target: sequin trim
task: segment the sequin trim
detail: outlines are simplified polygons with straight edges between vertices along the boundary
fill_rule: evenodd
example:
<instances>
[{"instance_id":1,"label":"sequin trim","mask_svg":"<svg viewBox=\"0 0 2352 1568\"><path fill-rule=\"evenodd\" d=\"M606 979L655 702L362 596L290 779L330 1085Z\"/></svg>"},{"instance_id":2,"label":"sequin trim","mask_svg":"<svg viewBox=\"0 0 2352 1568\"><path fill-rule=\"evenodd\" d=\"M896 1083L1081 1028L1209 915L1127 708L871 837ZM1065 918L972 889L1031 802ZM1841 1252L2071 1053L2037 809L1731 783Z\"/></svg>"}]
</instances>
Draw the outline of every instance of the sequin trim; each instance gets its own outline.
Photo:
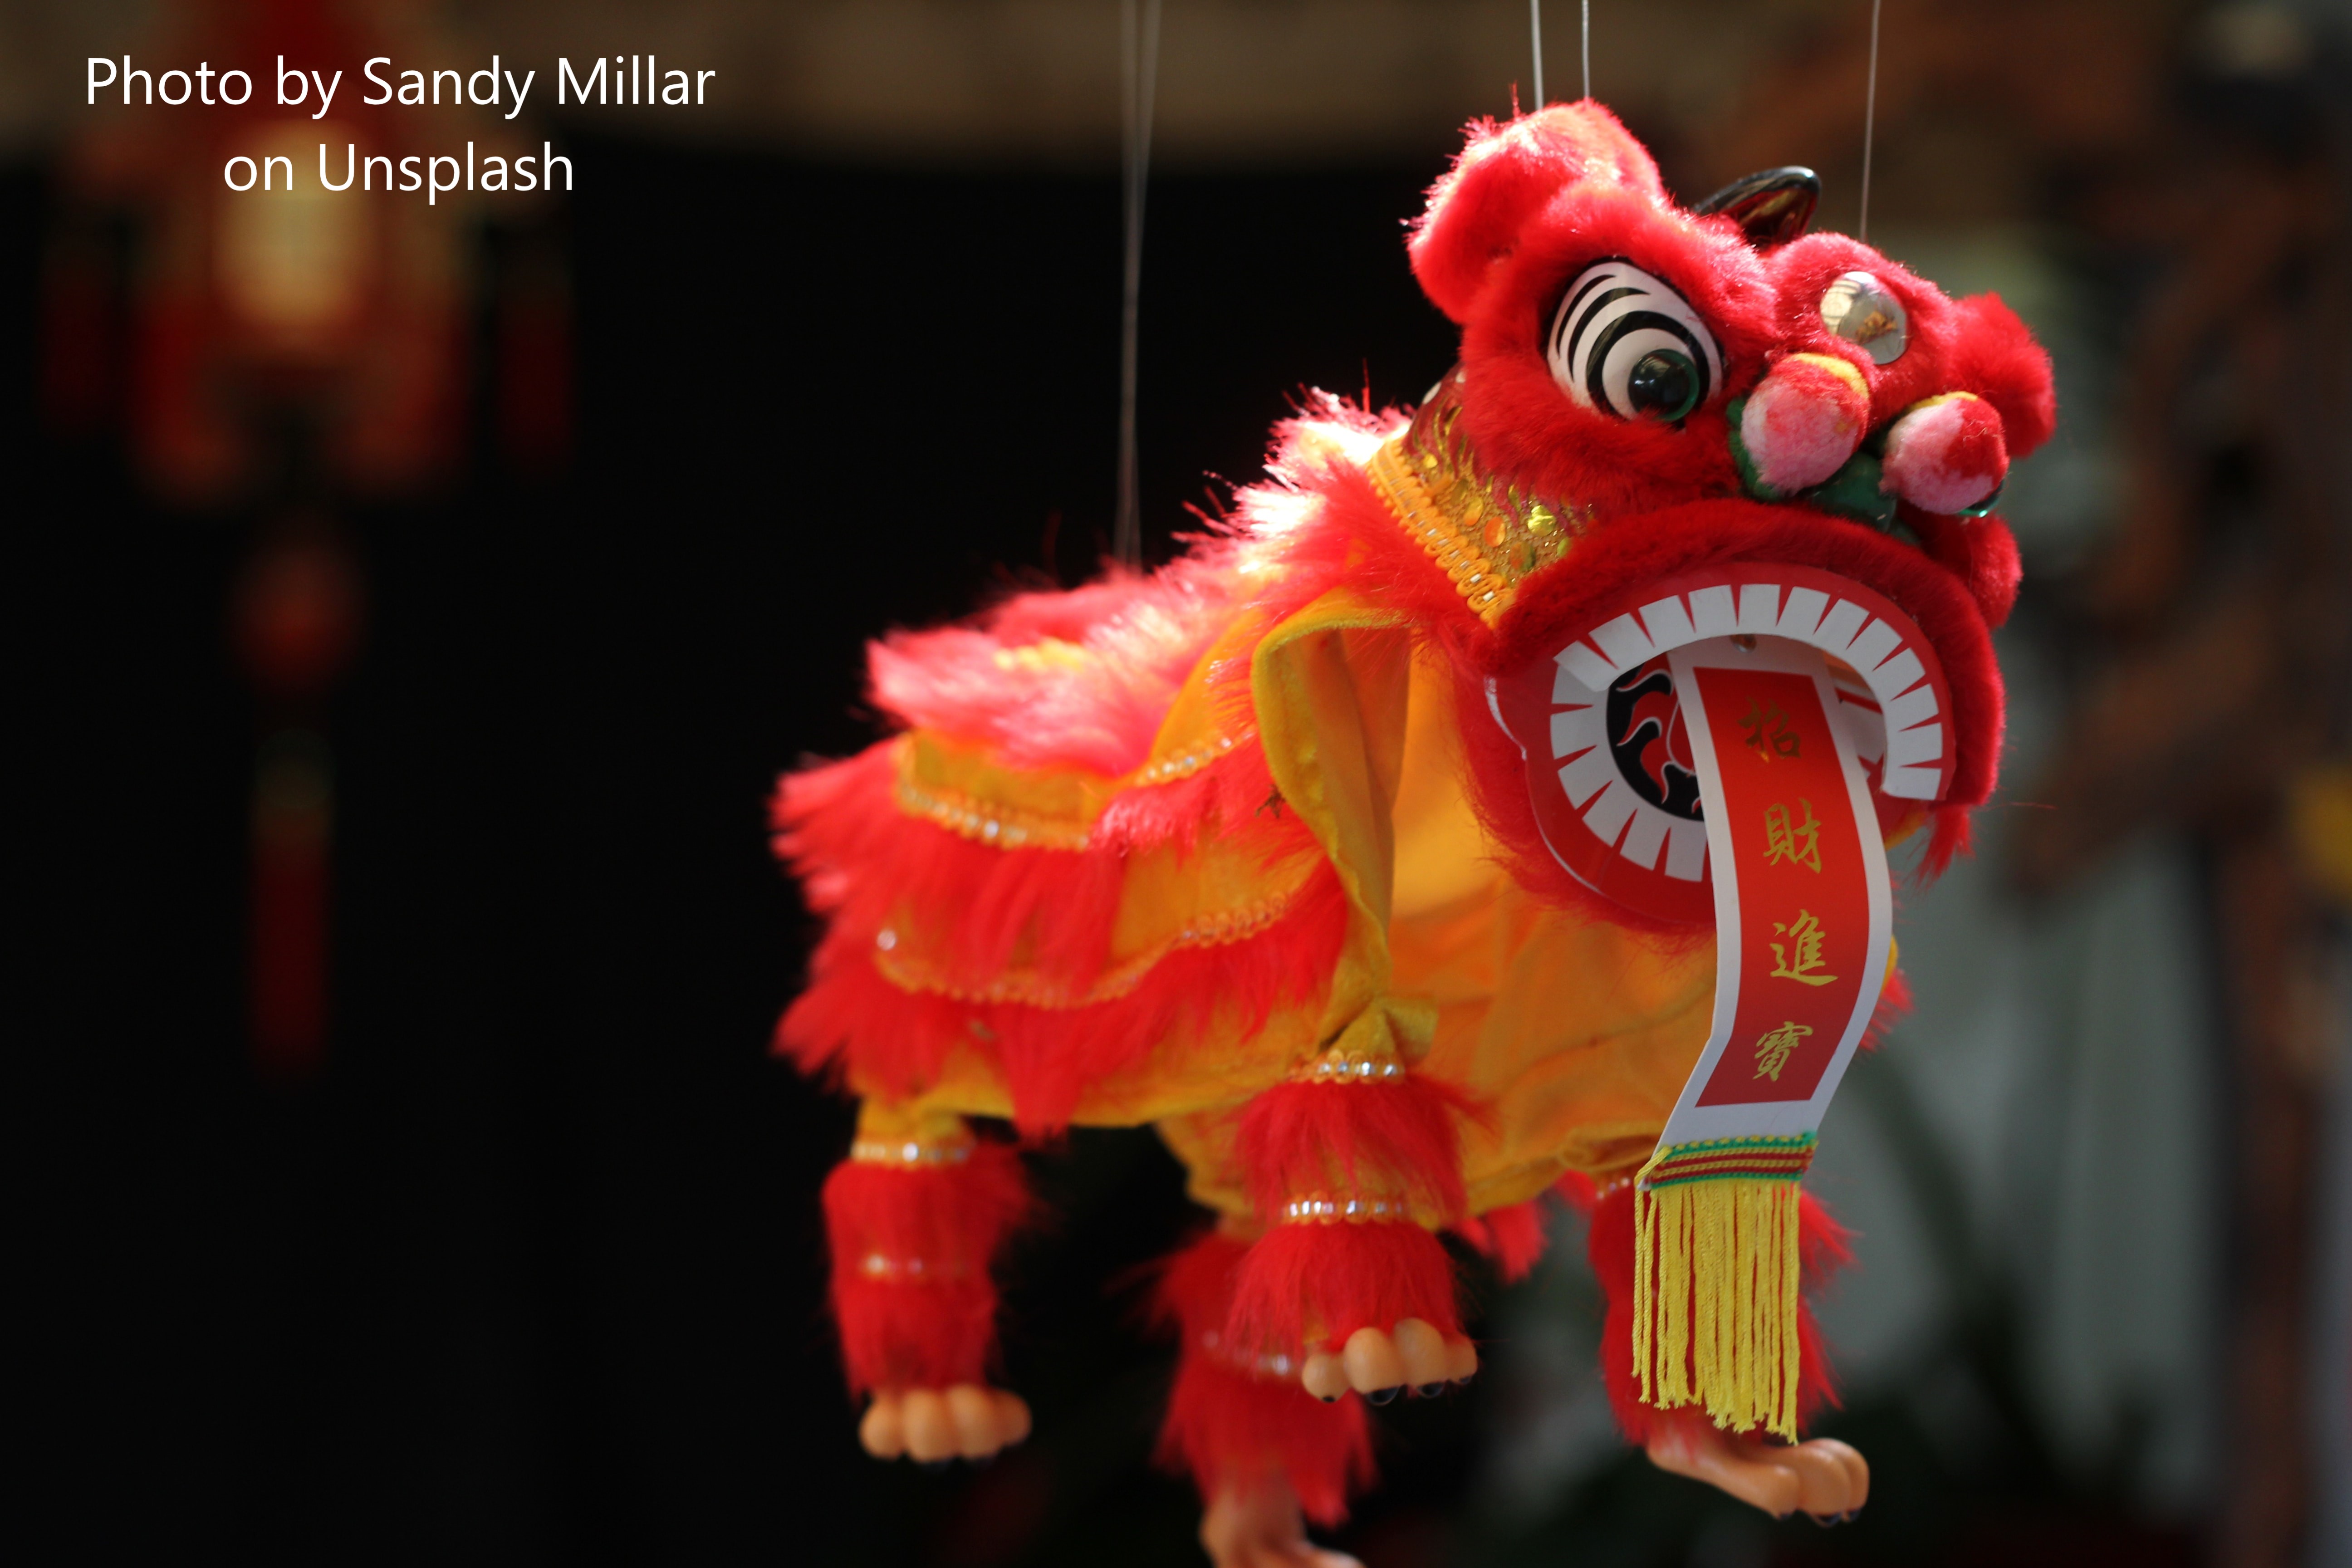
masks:
<instances>
[{"instance_id":1,"label":"sequin trim","mask_svg":"<svg viewBox=\"0 0 2352 1568\"><path fill-rule=\"evenodd\" d=\"M1425 406L1407 430L1381 447L1370 462L1369 472L1391 509L1409 533L1455 585L1468 605L1491 626L1507 608L1520 581L1560 559L1593 520L1590 508L1557 507L1525 491L1494 486L1480 475L1467 444L1454 429L1460 407L1452 399L1453 376L1437 397Z\"/></svg>"},{"instance_id":2,"label":"sequin trim","mask_svg":"<svg viewBox=\"0 0 2352 1568\"><path fill-rule=\"evenodd\" d=\"M901 990L940 995L955 1001L992 1005L1013 1004L1048 1009L1075 1009L1117 1000L1131 993L1156 964L1173 951L1228 944L1256 937L1287 913L1294 895L1286 893L1257 900L1237 909L1211 911L1194 917L1172 940L1106 973L1084 992L1076 992L1029 973L1006 973L980 987L957 986L934 980L895 954L900 943L899 934L890 927L877 932L875 963L885 978Z\"/></svg>"},{"instance_id":3,"label":"sequin trim","mask_svg":"<svg viewBox=\"0 0 2352 1568\"><path fill-rule=\"evenodd\" d=\"M929 1142L919 1140L859 1139L853 1142L849 1156L854 1163L907 1167L938 1167L965 1163L970 1159L974 1144L969 1140L943 1142Z\"/></svg>"},{"instance_id":4,"label":"sequin trim","mask_svg":"<svg viewBox=\"0 0 2352 1568\"><path fill-rule=\"evenodd\" d=\"M896 787L899 807L909 815L922 817L967 839L1004 848L1036 848L1071 851L1086 849L1091 834L1088 826L1009 810L950 791L924 788L901 775Z\"/></svg>"},{"instance_id":5,"label":"sequin trim","mask_svg":"<svg viewBox=\"0 0 2352 1568\"><path fill-rule=\"evenodd\" d=\"M1288 1224L1321 1224L1373 1223L1408 1220L1412 1215L1405 1201L1383 1198L1338 1197L1315 1194L1290 1200L1285 1206L1281 1219Z\"/></svg>"},{"instance_id":6,"label":"sequin trim","mask_svg":"<svg viewBox=\"0 0 2352 1568\"><path fill-rule=\"evenodd\" d=\"M1394 1057L1344 1051L1336 1047L1293 1068L1290 1081L1337 1084L1392 1082L1407 1075L1406 1066Z\"/></svg>"},{"instance_id":7,"label":"sequin trim","mask_svg":"<svg viewBox=\"0 0 2352 1568\"><path fill-rule=\"evenodd\" d=\"M1197 1342L1204 1353L1234 1370L1263 1379L1275 1380L1288 1379L1301 1370L1303 1363L1300 1359L1283 1352L1249 1353L1232 1347L1217 1329L1202 1331Z\"/></svg>"},{"instance_id":8,"label":"sequin trim","mask_svg":"<svg viewBox=\"0 0 2352 1568\"><path fill-rule=\"evenodd\" d=\"M943 1268L920 1257L900 1258L871 1251L858 1259L857 1272L869 1280L899 1283L922 1283L938 1280L949 1280L964 1278L964 1270Z\"/></svg>"},{"instance_id":9,"label":"sequin trim","mask_svg":"<svg viewBox=\"0 0 2352 1568\"><path fill-rule=\"evenodd\" d=\"M952 790L923 785L906 776L903 765L895 788L899 809L978 843L1008 849L1086 850L1091 842L1091 823L1018 811ZM1183 779L1233 753L1235 749L1256 737L1255 729L1234 734L1213 734L1187 750L1156 759L1125 777L1113 789L1156 785Z\"/></svg>"},{"instance_id":10,"label":"sequin trim","mask_svg":"<svg viewBox=\"0 0 2352 1568\"><path fill-rule=\"evenodd\" d=\"M1253 729L1236 735L1214 735L1196 748L1151 762L1129 776L1129 783L1139 786L1157 784L1186 777L1233 752L1236 745L1255 738L1256 733Z\"/></svg>"}]
</instances>

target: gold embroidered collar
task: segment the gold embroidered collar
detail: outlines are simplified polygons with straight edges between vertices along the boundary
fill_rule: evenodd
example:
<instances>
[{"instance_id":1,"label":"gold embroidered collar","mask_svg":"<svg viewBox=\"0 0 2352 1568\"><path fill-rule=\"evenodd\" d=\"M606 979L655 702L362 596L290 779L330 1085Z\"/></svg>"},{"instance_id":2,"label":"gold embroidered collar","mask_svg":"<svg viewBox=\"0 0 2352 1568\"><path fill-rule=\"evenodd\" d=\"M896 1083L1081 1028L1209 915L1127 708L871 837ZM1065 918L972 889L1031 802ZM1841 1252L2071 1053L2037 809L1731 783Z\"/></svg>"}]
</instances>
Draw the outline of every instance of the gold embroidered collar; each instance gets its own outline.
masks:
<instances>
[{"instance_id":1,"label":"gold embroidered collar","mask_svg":"<svg viewBox=\"0 0 2352 1568\"><path fill-rule=\"evenodd\" d=\"M1461 410L1451 395L1455 377L1449 375L1438 395L1424 405L1409 427L1377 449L1368 471L1389 507L1408 531L1454 583L1468 605L1491 627L1508 607L1521 581L1561 558L1591 521L1591 510L1556 505L1482 475L1466 439L1454 429Z\"/></svg>"}]
</instances>

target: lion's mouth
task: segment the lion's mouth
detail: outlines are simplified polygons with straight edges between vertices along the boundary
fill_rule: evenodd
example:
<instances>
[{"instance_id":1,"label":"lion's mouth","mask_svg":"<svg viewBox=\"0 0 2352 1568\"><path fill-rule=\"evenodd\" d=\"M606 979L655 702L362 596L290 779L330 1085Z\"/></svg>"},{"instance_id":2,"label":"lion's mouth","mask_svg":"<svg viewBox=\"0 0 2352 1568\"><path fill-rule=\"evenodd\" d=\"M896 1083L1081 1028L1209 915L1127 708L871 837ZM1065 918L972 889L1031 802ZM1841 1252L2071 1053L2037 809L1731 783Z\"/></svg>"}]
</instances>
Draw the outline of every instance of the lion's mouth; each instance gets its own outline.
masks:
<instances>
[{"instance_id":1,"label":"lion's mouth","mask_svg":"<svg viewBox=\"0 0 2352 1568\"><path fill-rule=\"evenodd\" d=\"M1876 795L1896 802L1937 803L1949 793L1958 745L1951 695L1936 647L1912 617L1874 588L1817 566L1742 560L1696 567L1655 582L1544 642L1543 655L1486 682L1490 709L1524 755L1537 824L1555 858L1584 884L1665 920L1708 919L1708 837L1668 656L1722 638L1750 649L1774 640L1816 649L1829 670L1838 722Z\"/></svg>"}]
</instances>

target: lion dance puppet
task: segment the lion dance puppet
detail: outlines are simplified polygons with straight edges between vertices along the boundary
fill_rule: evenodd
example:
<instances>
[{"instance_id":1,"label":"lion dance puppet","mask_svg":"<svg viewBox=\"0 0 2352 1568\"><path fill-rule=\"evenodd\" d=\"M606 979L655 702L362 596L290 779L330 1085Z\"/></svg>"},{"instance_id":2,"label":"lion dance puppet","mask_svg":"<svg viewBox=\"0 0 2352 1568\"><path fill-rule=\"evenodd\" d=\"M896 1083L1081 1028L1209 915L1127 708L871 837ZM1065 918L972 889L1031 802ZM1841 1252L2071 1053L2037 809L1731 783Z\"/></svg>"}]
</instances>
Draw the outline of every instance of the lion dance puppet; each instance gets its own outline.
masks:
<instances>
[{"instance_id":1,"label":"lion dance puppet","mask_svg":"<svg viewBox=\"0 0 2352 1568\"><path fill-rule=\"evenodd\" d=\"M1543 1245L1535 1200L1555 1187L1591 1209L1591 1257L1609 1296L1602 1371L1622 1428L1658 1462L1772 1511L1840 1517L1863 1504L1868 1470L1849 1447L1799 1436L1829 1384L1801 1289L1843 1256L1837 1229L1799 1189L1830 1094L1880 1014L1898 1001L1885 846L1923 833L1922 876L1947 863L1995 780L2003 697L1990 643L2020 577L2011 535L1985 508L2054 421L2048 360L1997 297L1955 299L1849 237L1805 233L1819 187L1806 170L1769 171L1685 209L1615 118L1589 101L1477 125L1410 234L1413 274L1461 332L1458 363L1409 416L1320 396L1278 430L1266 480L1241 490L1222 526L1159 571L1013 597L966 625L888 637L870 650L872 698L898 731L854 758L789 775L776 800L777 845L827 927L781 1048L860 1099L855 1144L824 1187L837 1320L865 1446L878 1458L982 1458L1027 1433L1026 1405L989 1384L997 1303L991 1260L1030 1204L1013 1140L973 1131L979 1116L1033 1139L1075 1124L1156 1127L1214 1222L1160 1272L1157 1300L1182 1344L1161 1444L1207 1500L1202 1541L1221 1565L1344 1561L1307 1544L1372 1477L1367 1406L1472 1375L1445 1231L1520 1275Z\"/></svg>"}]
</instances>

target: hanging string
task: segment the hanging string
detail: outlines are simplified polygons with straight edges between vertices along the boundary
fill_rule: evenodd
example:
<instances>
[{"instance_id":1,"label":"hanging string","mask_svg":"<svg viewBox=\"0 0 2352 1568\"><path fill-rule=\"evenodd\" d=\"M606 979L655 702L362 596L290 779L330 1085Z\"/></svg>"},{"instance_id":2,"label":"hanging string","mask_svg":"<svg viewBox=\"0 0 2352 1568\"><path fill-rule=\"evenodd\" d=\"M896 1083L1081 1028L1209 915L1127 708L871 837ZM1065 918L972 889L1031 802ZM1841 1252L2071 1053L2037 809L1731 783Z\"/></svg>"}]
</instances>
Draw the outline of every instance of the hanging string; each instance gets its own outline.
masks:
<instances>
[{"instance_id":1,"label":"hanging string","mask_svg":"<svg viewBox=\"0 0 2352 1568\"><path fill-rule=\"evenodd\" d=\"M1130 566L1139 567L1142 562L1137 429L1139 284L1145 204L1162 0L1121 0L1122 58L1124 260L1121 340L1118 474L1113 545L1116 558Z\"/></svg>"},{"instance_id":2,"label":"hanging string","mask_svg":"<svg viewBox=\"0 0 2352 1568\"><path fill-rule=\"evenodd\" d=\"M1582 97L1588 100L1591 98L1591 0L1580 0L1580 36L1582 75Z\"/></svg>"},{"instance_id":3,"label":"hanging string","mask_svg":"<svg viewBox=\"0 0 2352 1568\"><path fill-rule=\"evenodd\" d=\"M1868 71L1866 81L1865 121L1861 181L1860 209L1856 237L1866 243L1868 236L1869 209L1873 166L1874 129L1874 108L1879 54L1881 0L1872 0Z\"/></svg>"},{"instance_id":4,"label":"hanging string","mask_svg":"<svg viewBox=\"0 0 2352 1568\"><path fill-rule=\"evenodd\" d=\"M1538 110L1543 107L1545 100L1541 29L1541 0L1529 0L1530 22L1534 68L1533 75L1534 108Z\"/></svg>"}]
</instances>

